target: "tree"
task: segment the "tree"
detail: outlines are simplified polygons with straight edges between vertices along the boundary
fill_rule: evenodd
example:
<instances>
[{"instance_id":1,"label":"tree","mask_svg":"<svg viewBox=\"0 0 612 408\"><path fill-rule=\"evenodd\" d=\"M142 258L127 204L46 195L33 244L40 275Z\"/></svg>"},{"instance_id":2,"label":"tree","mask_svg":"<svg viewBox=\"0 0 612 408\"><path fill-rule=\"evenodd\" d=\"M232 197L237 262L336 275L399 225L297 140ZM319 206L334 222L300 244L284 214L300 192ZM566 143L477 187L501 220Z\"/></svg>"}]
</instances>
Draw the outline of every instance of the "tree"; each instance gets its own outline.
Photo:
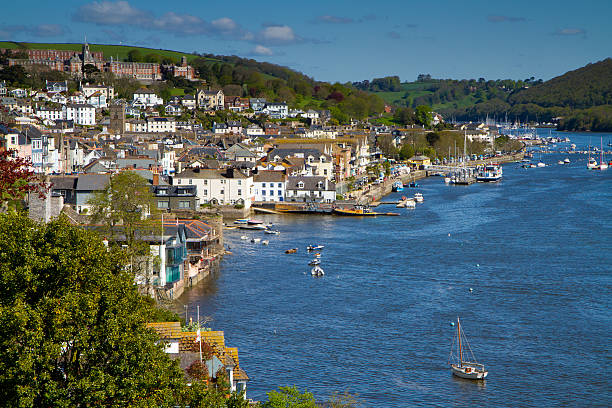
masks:
<instances>
[{"instance_id":1,"label":"tree","mask_svg":"<svg viewBox=\"0 0 612 408\"><path fill-rule=\"evenodd\" d=\"M151 306L137 293L132 276L121 264L122 259L116 251L107 251L96 234L71 225L63 217L46 224L38 224L19 214L0 214L0 345L0 397L4 405L25 407L38 406L75 407L96 406L125 407L167 406L184 386L183 375L178 365L155 343L157 336L144 325L152 316Z\"/></svg>"},{"instance_id":2,"label":"tree","mask_svg":"<svg viewBox=\"0 0 612 408\"><path fill-rule=\"evenodd\" d=\"M23 199L29 193L39 194L43 199L46 188L46 184L41 182L31 169L32 164L30 160L18 157L12 157L12 151L0 151L0 209L5 208L8 202Z\"/></svg>"},{"instance_id":3,"label":"tree","mask_svg":"<svg viewBox=\"0 0 612 408\"><path fill-rule=\"evenodd\" d=\"M431 108L429 106L425 105L419 105L416 109L415 114L415 118L417 122L423 126L428 127L431 123L433 119L432 116Z\"/></svg>"},{"instance_id":4,"label":"tree","mask_svg":"<svg viewBox=\"0 0 612 408\"><path fill-rule=\"evenodd\" d=\"M103 223L104 231L113 241L118 231L124 236L124 240L132 254L139 254L143 249L137 242L142 236L155 232L156 226L151 219L147 217L147 213L154 214L158 212L154 204L154 198L147 181L142 177L131 171L123 171L112 176L108 184L104 190L95 194L88 202L92 207L92 220L96 223Z\"/></svg>"},{"instance_id":5,"label":"tree","mask_svg":"<svg viewBox=\"0 0 612 408\"><path fill-rule=\"evenodd\" d=\"M91 64L85 64L83 67L83 71L86 78L88 78L93 74L98 73L100 72L98 68L95 65Z\"/></svg>"},{"instance_id":6,"label":"tree","mask_svg":"<svg viewBox=\"0 0 612 408\"><path fill-rule=\"evenodd\" d=\"M294 386L290 387L279 387L279 391L271 391L267 393L268 400L262 404L262 408L317 408L316 402L312 393L306 391L302 393Z\"/></svg>"}]
</instances>

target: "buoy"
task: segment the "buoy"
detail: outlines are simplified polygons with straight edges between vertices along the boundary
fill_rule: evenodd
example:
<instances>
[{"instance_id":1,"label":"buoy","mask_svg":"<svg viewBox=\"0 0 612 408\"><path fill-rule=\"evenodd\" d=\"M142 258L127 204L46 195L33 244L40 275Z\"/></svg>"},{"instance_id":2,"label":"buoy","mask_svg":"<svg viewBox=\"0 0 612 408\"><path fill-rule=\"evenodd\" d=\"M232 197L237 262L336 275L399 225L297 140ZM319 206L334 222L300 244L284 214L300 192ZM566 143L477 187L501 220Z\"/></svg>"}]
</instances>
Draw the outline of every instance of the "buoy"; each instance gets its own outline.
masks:
<instances>
[{"instance_id":1,"label":"buoy","mask_svg":"<svg viewBox=\"0 0 612 408\"><path fill-rule=\"evenodd\" d=\"M450 325L453 326L456 324L454 322L450 322Z\"/></svg>"},{"instance_id":2,"label":"buoy","mask_svg":"<svg viewBox=\"0 0 612 408\"><path fill-rule=\"evenodd\" d=\"M449 232L448 234L449 238L451 235Z\"/></svg>"},{"instance_id":3,"label":"buoy","mask_svg":"<svg viewBox=\"0 0 612 408\"><path fill-rule=\"evenodd\" d=\"M478 267L481 265L477 264L475 265Z\"/></svg>"}]
</instances>

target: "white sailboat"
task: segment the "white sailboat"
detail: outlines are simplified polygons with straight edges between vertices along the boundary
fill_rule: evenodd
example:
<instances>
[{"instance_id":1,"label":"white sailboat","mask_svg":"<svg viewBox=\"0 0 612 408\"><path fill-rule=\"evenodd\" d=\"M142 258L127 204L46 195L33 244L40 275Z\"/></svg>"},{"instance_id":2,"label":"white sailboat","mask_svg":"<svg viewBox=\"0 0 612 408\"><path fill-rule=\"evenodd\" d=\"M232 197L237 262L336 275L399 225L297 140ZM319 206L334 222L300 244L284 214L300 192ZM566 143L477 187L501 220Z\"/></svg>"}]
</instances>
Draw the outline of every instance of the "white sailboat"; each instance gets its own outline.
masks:
<instances>
[{"instance_id":1,"label":"white sailboat","mask_svg":"<svg viewBox=\"0 0 612 408\"><path fill-rule=\"evenodd\" d=\"M454 357L454 341L451 347L451 353L449 360L454 360L455 362L450 364L452 374L461 378L477 380L484 380L488 374L483 364L477 363L470 346L462 331L459 318L457 318L457 332L456 336L457 344L457 350L458 354ZM464 361L464 356L466 345L472 361Z\"/></svg>"}]
</instances>

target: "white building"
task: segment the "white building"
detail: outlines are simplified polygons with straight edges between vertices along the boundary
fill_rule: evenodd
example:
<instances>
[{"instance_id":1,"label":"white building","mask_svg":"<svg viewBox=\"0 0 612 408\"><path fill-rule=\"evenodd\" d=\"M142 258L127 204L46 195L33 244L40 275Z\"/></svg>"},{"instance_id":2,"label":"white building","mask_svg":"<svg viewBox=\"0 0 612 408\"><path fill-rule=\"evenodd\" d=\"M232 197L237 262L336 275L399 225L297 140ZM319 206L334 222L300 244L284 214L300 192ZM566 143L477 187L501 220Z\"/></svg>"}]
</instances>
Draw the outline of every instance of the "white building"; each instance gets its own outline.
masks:
<instances>
[{"instance_id":1,"label":"white building","mask_svg":"<svg viewBox=\"0 0 612 408\"><path fill-rule=\"evenodd\" d=\"M172 185L196 185L197 189L197 194L200 203L207 203L228 205L243 204L246 208L250 208L254 199L253 190L253 178L245 175L241 172L235 169L228 169L224 170L214 169L204 169L197 168L184 171L173 178Z\"/></svg>"},{"instance_id":2,"label":"white building","mask_svg":"<svg viewBox=\"0 0 612 408\"><path fill-rule=\"evenodd\" d=\"M263 170L255 174L253 179L254 189L254 198L256 202L281 202L285 200L287 177L282 171L273 171Z\"/></svg>"},{"instance_id":3,"label":"white building","mask_svg":"<svg viewBox=\"0 0 612 408\"><path fill-rule=\"evenodd\" d=\"M164 132L168 133L169 132L173 133L176 132L176 122L174 118L164 117L147 117L147 132L152 133L160 133Z\"/></svg>"},{"instance_id":4,"label":"white building","mask_svg":"<svg viewBox=\"0 0 612 408\"><path fill-rule=\"evenodd\" d=\"M64 111L61 109L41 107L37 109L34 115L41 119L46 120L52 120L52 121L64 119Z\"/></svg>"},{"instance_id":5,"label":"white building","mask_svg":"<svg viewBox=\"0 0 612 408\"><path fill-rule=\"evenodd\" d=\"M284 119L288 117L288 105L285 103L267 103L265 108L264 108L263 112L270 116L271 118L280 119Z\"/></svg>"},{"instance_id":6,"label":"white building","mask_svg":"<svg viewBox=\"0 0 612 408\"><path fill-rule=\"evenodd\" d=\"M223 110L225 101L224 94L222 90L215 91L203 90L199 90L196 94L197 103L199 108L206 110Z\"/></svg>"},{"instance_id":7,"label":"white building","mask_svg":"<svg viewBox=\"0 0 612 408\"><path fill-rule=\"evenodd\" d=\"M87 98L89 97L97 92L99 92L105 96L107 101L114 99L114 89L112 86L98 85L81 85L81 90Z\"/></svg>"},{"instance_id":8,"label":"white building","mask_svg":"<svg viewBox=\"0 0 612 408\"><path fill-rule=\"evenodd\" d=\"M135 92L133 96L134 105L137 105L149 107L153 107L159 105L163 105L163 99L156 95L154 91L145 88L141 88Z\"/></svg>"},{"instance_id":9,"label":"white building","mask_svg":"<svg viewBox=\"0 0 612 408\"><path fill-rule=\"evenodd\" d=\"M254 137L263 136L265 135L263 128L255 124L250 124L245 130L246 136L250 137Z\"/></svg>"},{"instance_id":10,"label":"white building","mask_svg":"<svg viewBox=\"0 0 612 408\"><path fill-rule=\"evenodd\" d=\"M86 126L94 126L96 123L95 111L95 107L91 105L87 104L68 104L63 107L64 115L65 120L73 120L75 124Z\"/></svg>"}]
</instances>

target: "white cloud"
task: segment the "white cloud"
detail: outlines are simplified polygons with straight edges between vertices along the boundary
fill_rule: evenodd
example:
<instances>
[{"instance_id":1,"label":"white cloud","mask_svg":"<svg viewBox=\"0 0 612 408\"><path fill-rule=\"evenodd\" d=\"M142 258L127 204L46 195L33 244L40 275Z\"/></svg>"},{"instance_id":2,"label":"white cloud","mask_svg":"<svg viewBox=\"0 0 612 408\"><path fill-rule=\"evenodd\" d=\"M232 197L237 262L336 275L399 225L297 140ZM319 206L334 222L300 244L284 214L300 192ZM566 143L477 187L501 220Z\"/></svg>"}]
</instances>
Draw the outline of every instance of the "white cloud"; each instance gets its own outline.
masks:
<instances>
[{"instance_id":1,"label":"white cloud","mask_svg":"<svg viewBox=\"0 0 612 408\"><path fill-rule=\"evenodd\" d=\"M180 15L173 12L168 12L159 18L155 19L151 22L152 27L162 30L182 35L190 35L203 34L208 32L208 23L207 23L199 17L187 14Z\"/></svg>"},{"instance_id":2,"label":"white cloud","mask_svg":"<svg viewBox=\"0 0 612 408\"><path fill-rule=\"evenodd\" d=\"M326 15L322 15L315 18L315 22L327 23L332 24L347 24L352 23L355 21L351 18L338 16Z\"/></svg>"},{"instance_id":3,"label":"white cloud","mask_svg":"<svg viewBox=\"0 0 612 408\"><path fill-rule=\"evenodd\" d=\"M20 33L26 33L38 37L56 37L61 36L69 32L68 30L61 25L57 24L41 24L39 25L24 25L6 26L0 29L0 36L9 39L13 38L14 35Z\"/></svg>"},{"instance_id":4,"label":"white cloud","mask_svg":"<svg viewBox=\"0 0 612 408\"><path fill-rule=\"evenodd\" d=\"M231 19L226 17L224 17L212 21L212 27L221 31L233 31L238 29L239 28L237 23Z\"/></svg>"},{"instance_id":5,"label":"white cloud","mask_svg":"<svg viewBox=\"0 0 612 408\"><path fill-rule=\"evenodd\" d=\"M286 25L269 25L259 32L255 37L258 42L264 44L289 44L301 41L295 34L292 28Z\"/></svg>"},{"instance_id":6,"label":"white cloud","mask_svg":"<svg viewBox=\"0 0 612 408\"><path fill-rule=\"evenodd\" d=\"M270 48L257 44L251 52L250 54L254 55L265 56L269 56L274 55L274 53Z\"/></svg>"},{"instance_id":7,"label":"white cloud","mask_svg":"<svg viewBox=\"0 0 612 408\"><path fill-rule=\"evenodd\" d=\"M586 30L579 28L565 28L563 29L558 30L554 33L557 35L571 36L578 35L586 35Z\"/></svg>"},{"instance_id":8,"label":"white cloud","mask_svg":"<svg viewBox=\"0 0 612 408\"><path fill-rule=\"evenodd\" d=\"M134 8L126 1L119 0L115 2L109 1L96 1L85 4L78 8L73 17L74 21L85 22L89 22L102 25L134 24L139 25L146 24L151 21L152 17L148 12Z\"/></svg>"}]
</instances>

